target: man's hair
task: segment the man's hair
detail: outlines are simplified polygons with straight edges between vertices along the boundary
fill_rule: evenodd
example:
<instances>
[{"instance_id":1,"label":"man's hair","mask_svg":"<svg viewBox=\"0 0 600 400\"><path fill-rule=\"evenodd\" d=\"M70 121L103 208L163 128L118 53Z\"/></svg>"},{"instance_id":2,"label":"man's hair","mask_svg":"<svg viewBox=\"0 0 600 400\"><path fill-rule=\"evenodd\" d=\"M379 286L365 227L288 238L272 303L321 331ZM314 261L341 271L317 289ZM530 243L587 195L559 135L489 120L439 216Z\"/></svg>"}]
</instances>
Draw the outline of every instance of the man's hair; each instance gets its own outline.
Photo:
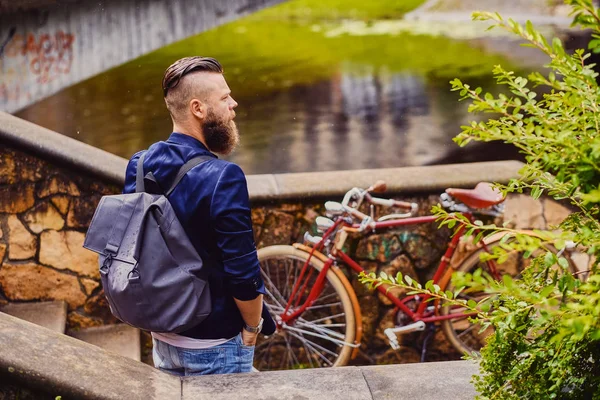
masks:
<instances>
[{"instance_id":1,"label":"man's hair","mask_svg":"<svg viewBox=\"0 0 600 400\"><path fill-rule=\"evenodd\" d=\"M162 83L163 92L167 108L173 118L180 111L186 107L188 99L191 95L191 88L184 85L179 85L182 79L187 75L194 72L204 72L223 73L223 69L220 63L215 58L195 56L193 57L186 57L178 60L166 69Z\"/></svg>"}]
</instances>

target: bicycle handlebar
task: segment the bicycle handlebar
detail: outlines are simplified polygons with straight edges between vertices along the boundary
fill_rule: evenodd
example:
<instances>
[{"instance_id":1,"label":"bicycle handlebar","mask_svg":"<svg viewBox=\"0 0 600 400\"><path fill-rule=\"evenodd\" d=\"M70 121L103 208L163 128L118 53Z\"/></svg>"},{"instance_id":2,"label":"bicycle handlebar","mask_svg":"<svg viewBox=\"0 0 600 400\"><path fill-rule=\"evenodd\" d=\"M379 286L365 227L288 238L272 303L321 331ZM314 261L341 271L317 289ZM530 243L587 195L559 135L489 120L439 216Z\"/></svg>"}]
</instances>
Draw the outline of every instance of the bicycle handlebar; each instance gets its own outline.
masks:
<instances>
[{"instance_id":1,"label":"bicycle handlebar","mask_svg":"<svg viewBox=\"0 0 600 400\"><path fill-rule=\"evenodd\" d=\"M400 208L414 212L418 210L418 204L392 199L385 199L372 196L370 192L376 189L380 190L386 184L382 181L379 181L367 189L362 189L354 187L345 194L342 204L345 207L349 207L350 201L354 199L356 202L354 209L360 207L362 201L366 199L369 203L386 207L393 207Z\"/></svg>"}]
</instances>

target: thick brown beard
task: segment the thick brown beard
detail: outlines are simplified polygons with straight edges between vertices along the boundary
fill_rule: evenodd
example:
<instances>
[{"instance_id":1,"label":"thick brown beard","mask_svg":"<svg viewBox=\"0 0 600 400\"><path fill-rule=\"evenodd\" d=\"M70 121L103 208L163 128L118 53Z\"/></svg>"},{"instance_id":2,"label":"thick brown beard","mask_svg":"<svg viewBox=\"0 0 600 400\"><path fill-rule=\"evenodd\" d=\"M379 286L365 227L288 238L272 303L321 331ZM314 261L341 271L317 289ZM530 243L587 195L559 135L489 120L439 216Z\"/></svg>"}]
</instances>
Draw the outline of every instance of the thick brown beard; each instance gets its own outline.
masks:
<instances>
[{"instance_id":1,"label":"thick brown beard","mask_svg":"<svg viewBox=\"0 0 600 400\"><path fill-rule=\"evenodd\" d=\"M237 127L233 120L227 122L217 119L210 111L208 117L202 128L207 147L212 152L224 155L230 155L239 143L239 135Z\"/></svg>"}]
</instances>

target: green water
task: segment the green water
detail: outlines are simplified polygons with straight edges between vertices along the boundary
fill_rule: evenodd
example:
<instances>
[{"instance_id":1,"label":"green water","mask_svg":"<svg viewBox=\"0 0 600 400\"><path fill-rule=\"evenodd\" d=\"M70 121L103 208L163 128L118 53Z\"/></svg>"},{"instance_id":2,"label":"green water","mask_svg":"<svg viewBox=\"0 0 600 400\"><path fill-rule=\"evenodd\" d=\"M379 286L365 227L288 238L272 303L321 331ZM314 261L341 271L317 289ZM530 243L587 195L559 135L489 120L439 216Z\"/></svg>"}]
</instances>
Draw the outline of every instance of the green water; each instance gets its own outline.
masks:
<instances>
[{"instance_id":1,"label":"green water","mask_svg":"<svg viewBox=\"0 0 600 400\"><path fill-rule=\"evenodd\" d=\"M408 25L395 17L404 10L397 9L389 16L371 8L364 11L366 18L360 18L360 9L352 8L347 11L354 19L332 20L319 9L294 8L291 12L286 8L287 18L278 18L278 9L272 9L166 47L72 87L21 112L19 116L110 152L126 157L169 135L171 124L163 102L160 85L164 69L178 58L190 55L215 56L224 66L227 80L239 105L237 121L242 137L242 146L230 158L250 174L393 167L514 157L513 153L504 154L496 148L461 153L450 140L469 119L465 104L458 103L456 95L449 92L449 79L459 76L488 88L494 87L489 72L494 64L515 65L502 56L482 50L471 40L459 40L425 34L439 28Z\"/></svg>"}]
</instances>

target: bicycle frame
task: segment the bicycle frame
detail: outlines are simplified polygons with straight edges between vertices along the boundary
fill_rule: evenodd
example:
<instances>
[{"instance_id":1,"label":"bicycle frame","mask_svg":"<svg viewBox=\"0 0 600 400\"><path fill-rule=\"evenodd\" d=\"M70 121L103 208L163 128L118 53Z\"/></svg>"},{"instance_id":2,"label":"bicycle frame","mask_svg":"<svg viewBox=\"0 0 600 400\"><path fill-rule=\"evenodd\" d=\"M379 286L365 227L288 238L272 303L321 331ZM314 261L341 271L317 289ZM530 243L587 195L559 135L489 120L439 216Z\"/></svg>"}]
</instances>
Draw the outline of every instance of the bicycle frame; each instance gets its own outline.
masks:
<instances>
[{"instance_id":1,"label":"bicycle frame","mask_svg":"<svg viewBox=\"0 0 600 400\"><path fill-rule=\"evenodd\" d=\"M325 232L321 241L313 247L293 289L284 312L280 315L281 321L289 324L302 314L319 296L323 288L327 272L336 261L342 261L358 274L365 271L358 263L340 249L333 249L319 274L304 303L300 306L300 298L296 299L294 306L299 308L288 314L308 269L308 275L300 293L304 292L313 270L309 265L311 259L316 251L320 250L331 235L335 231L342 226L356 228L360 225L350 225L342 219L338 219L333 226ZM399 309L416 322L421 321L428 323L457 318L463 318L471 314L436 315L437 305L432 311L427 308L427 300L432 296L426 295L417 295L405 296L402 300L389 293L386 286L380 285L376 289L388 298ZM434 284L438 284L448 269L450 261L455 252L465 230L463 226L453 237L444 254L433 277ZM418 225L436 222L437 216L421 216L373 223L371 227L373 231L410 225ZM421 301L416 311L411 310L405 303L414 299ZM495 276L497 272L493 261L488 261L490 272ZM473 221L472 214L464 214L469 220ZM487 249L486 243L481 240L482 247Z\"/></svg>"}]
</instances>

